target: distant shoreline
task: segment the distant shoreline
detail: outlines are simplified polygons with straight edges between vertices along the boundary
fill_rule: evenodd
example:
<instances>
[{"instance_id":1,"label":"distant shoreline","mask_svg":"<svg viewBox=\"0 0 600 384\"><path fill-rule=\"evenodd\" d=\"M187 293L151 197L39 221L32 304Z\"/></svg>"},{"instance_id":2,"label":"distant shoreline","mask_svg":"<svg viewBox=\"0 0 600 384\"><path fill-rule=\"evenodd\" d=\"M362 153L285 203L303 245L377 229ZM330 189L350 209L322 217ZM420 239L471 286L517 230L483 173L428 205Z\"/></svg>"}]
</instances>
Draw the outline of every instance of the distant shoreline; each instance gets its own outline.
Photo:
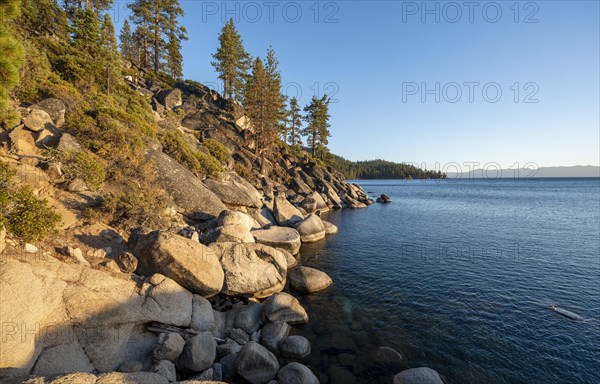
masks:
<instances>
[{"instance_id":1,"label":"distant shoreline","mask_svg":"<svg viewBox=\"0 0 600 384\"><path fill-rule=\"evenodd\" d=\"M373 181L400 180L403 181L423 181L428 180L443 181L466 180L486 180L490 181L499 180L509 180L514 178L508 176L494 177L488 177L490 178L482 177L450 177L440 179L426 179L392 178L352 179L347 179L346 182ZM521 181L528 180L555 179L600 179L600 176L543 176L539 177L523 177L516 179Z\"/></svg>"}]
</instances>

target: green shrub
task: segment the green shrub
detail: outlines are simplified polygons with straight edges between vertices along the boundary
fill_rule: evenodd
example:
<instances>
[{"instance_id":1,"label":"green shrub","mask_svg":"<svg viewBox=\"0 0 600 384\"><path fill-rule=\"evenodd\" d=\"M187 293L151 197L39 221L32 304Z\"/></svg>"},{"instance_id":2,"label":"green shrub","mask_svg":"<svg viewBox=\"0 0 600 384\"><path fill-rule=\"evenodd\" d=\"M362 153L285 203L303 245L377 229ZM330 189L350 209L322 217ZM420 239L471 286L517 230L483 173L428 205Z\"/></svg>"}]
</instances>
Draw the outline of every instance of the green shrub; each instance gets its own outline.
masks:
<instances>
[{"instance_id":1,"label":"green shrub","mask_svg":"<svg viewBox=\"0 0 600 384\"><path fill-rule=\"evenodd\" d=\"M209 176L216 178L220 177L222 170L222 166L219 161L212 156L199 151L196 151L195 155L200 165L200 168L203 174Z\"/></svg>"},{"instance_id":2,"label":"green shrub","mask_svg":"<svg viewBox=\"0 0 600 384\"><path fill-rule=\"evenodd\" d=\"M145 79L150 80L155 80L161 82L170 87L174 87L176 80L164 72L148 71L145 76Z\"/></svg>"},{"instance_id":3,"label":"green shrub","mask_svg":"<svg viewBox=\"0 0 600 384\"><path fill-rule=\"evenodd\" d=\"M216 140L212 139L206 139L203 143L204 147L208 150L213 157L222 162L226 161L229 155L229 150L221 143Z\"/></svg>"},{"instance_id":4,"label":"green shrub","mask_svg":"<svg viewBox=\"0 0 600 384\"><path fill-rule=\"evenodd\" d=\"M185 138L181 132L174 130L167 130L159 133L159 138L163 146L163 150L170 156L182 164L186 166L194 173L198 175L205 175L218 178L222 170L222 166L218 160L211 155L201 152L192 146Z\"/></svg>"},{"instance_id":5,"label":"green shrub","mask_svg":"<svg viewBox=\"0 0 600 384\"><path fill-rule=\"evenodd\" d=\"M21 187L14 191L11 203L7 212L2 212L6 217L8 231L21 238L26 241L38 240L44 237L55 229L56 225L61 221L61 216L50 207L46 199L38 199L29 187Z\"/></svg>"},{"instance_id":6,"label":"green shrub","mask_svg":"<svg viewBox=\"0 0 600 384\"><path fill-rule=\"evenodd\" d=\"M84 181L90 189L97 190L106 179L106 171L102 165L91 155L83 151L58 151L57 156L62 165L62 169L67 180L73 180L78 178Z\"/></svg>"},{"instance_id":7,"label":"green shrub","mask_svg":"<svg viewBox=\"0 0 600 384\"><path fill-rule=\"evenodd\" d=\"M12 179L16 174L16 170L10 168L8 164L4 162L0 161L0 210L2 211L2 215L0 217L0 227L6 225L7 219L5 213L11 199L12 195L13 186Z\"/></svg>"},{"instance_id":8,"label":"green shrub","mask_svg":"<svg viewBox=\"0 0 600 384\"><path fill-rule=\"evenodd\" d=\"M0 225L6 226L7 231L20 238L25 241L39 240L54 230L56 226L61 220L61 216L50 207L46 199L38 199L28 186L18 186L14 184L12 179L15 173L7 163L0 162L0 212L1 214Z\"/></svg>"},{"instance_id":9,"label":"green shrub","mask_svg":"<svg viewBox=\"0 0 600 384\"><path fill-rule=\"evenodd\" d=\"M143 191L147 193L110 193L103 199L100 205L100 211L109 216L108 220L111 225L129 230L141 226L146 226L157 229L164 227L164 221L159 214L164 211L165 205L162 199L155 193L148 193L152 191Z\"/></svg>"}]
</instances>

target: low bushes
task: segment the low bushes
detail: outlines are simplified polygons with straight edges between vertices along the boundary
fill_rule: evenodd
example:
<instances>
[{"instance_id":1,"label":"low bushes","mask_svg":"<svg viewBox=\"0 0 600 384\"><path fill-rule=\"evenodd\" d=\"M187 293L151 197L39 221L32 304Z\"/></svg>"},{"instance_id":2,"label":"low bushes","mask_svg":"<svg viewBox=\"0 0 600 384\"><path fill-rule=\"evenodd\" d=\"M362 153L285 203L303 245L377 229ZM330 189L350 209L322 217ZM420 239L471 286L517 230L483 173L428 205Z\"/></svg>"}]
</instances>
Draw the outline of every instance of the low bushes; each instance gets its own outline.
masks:
<instances>
[{"instance_id":1,"label":"low bushes","mask_svg":"<svg viewBox=\"0 0 600 384\"><path fill-rule=\"evenodd\" d=\"M5 226L8 232L20 238L25 241L39 240L54 230L56 226L61 220L61 216L52 209L48 204L47 200L37 198L33 192L29 187L16 185L13 179L15 172L7 163L0 162L0 226Z\"/></svg>"},{"instance_id":2,"label":"low bushes","mask_svg":"<svg viewBox=\"0 0 600 384\"><path fill-rule=\"evenodd\" d=\"M163 151L179 162L185 165L193 172L198 175L205 175L218 178L222 171L222 167L219 161L211 155L202 152L193 147L185 138L181 132L174 130L168 130L160 133L159 138L163 146Z\"/></svg>"},{"instance_id":3,"label":"low bushes","mask_svg":"<svg viewBox=\"0 0 600 384\"><path fill-rule=\"evenodd\" d=\"M91 155L83 151L56 151L56 156L62 164L62 170L67 180L82 179L90 189L97 190L102 184L106 178L106 172L103 166Z\"/></svg>"},{"instance_id":4,"label":"low bushes","mask_svg":"<svg viewBox=\"0 0 600 384\"><path fill-rule=\"evenodd\" d=\"M164 227L164 221L160 215L164 211L165 207L164 201L152 191L145 191L153 193L110 193L102 199L99 207L99 211L107 216L108 222L112 225L124 228L128 230L141 226L145 226L153 228L160 228ZM97 214L97 212L91 211L90 213Z\"/></svg>"},{"instance_id":5,"label":"low bushes","mask_svg":"<svg viewBox=\"0 0 600 384\"><path fill-rule=\"evenodd\" d=\"M212 139L206 139L202 144L210 153L213 157L222 162L226 161L229 155L229 150L221 143L216 140Z\"/></svg>"}]
</instances>

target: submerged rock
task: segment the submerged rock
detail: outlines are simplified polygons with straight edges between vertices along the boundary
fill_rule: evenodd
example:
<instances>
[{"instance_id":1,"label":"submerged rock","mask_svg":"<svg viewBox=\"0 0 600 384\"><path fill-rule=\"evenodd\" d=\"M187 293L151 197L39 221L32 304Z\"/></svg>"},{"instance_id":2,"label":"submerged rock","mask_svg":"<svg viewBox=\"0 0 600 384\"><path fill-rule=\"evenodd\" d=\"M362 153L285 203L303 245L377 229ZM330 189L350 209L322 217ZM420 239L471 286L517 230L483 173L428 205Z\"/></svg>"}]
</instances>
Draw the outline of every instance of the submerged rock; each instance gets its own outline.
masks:
<instances>
[{"instance_id":1,"label":"submerged rock","mask_svg":"<svg viewBox=\"0 0 600 384\"><path fill-rule=\"evenodd\" d=\"M279 370L279 364L275 355L259 344L253 341L249 342L243 347L238 356L236 366L238 374L252 384L266 384L275 378Z\"/></svg>"},{"instance_id":2,"label":"submerged rock","mask_svg":"<svg viewBox=\"0 0 600 384\"><path fill-rule=\"evenodd\" d=\"M284 357L292 359L301 359L309 355L311 351L310 343L305 337L297 335L293 335L285 338L281 341L279 347L280 347L281 355Z\"/></svg>"},{"instance_id":3,"label":"submerged rock","mask_svg":"<svg viewBox=\"0 0 600 384\"><path fill-rule=\"evenodd\" d=\"M305 310L297 299L288 293L283 292L279 292L268 298L264 303L264 307L263 312L265 317L270 321L282 321L292 325L308 323L308 316Z\"/></svg>"},{"instance_id":4,"label":"submerged rock","mask_svg":"<svg viewBox=\"0 0 600 384\"><path fill-rule=\"evenodd\" d=\"M278 373L277 378L279 384L319 384L318 378L314 375L310 369L305 366L301 364L296 362L292 362L283 367Z\"/></svg>"},{"instance_id":5,"label":"submerged rock","mask_svg":"<svg viewBox=\"0 0 600 384\"><path fill-rule=\"evenodd\" d=\"M309 267L300 266L292 271L289 276L290 284L293 289L301 293L313 293L325 289L330 286L333 282L329 276L325 273Z\"/></svg>"},{"instance_id":6,"label":"submerged rock","mask_svg":"<svg viewBox=\"0 0 600 384\"><path fill-rule=\"evenodd\" d=\"M392 200L389 196L385 194L380 194L382 195L375 200L379 203L391 203L392 201Z\"/></svg>"},{"instance_id":7,"label":"submerged rock","mask_svg":"<svg viewBox=\"0 0 600 384\"><path fill-rule=\"evenodd\" d=\"M355 353L358 349L356 343L348 334L340 332L336 332L324 335L319 337L317 345L320 351L324 353L333 354L337 355L343 353Z\"/></svg>"},{"instance_id":8,"label":"submerged rock","mask_svg":"<svg viewBox=\"0 0 600 384\"><path fill-rule=\"evenodd\" d=\"M326 373L330 379L330 384L356 384L357 382L356 378L352 372L340 366L334 365L329 368Z\"/></svg>"},{"instance_id":9,"label":"submerged rock","mask_svg":"<svg viewBox=\"0 0 600 384\"><path fill-rule=\"evenodd\" d=\"M395 376L394 377L394 384L443 384L442 380L438 373L434 370L430 368L424 367L417 368L413 368L403 371Z\"/></svg>"}]
</instances>

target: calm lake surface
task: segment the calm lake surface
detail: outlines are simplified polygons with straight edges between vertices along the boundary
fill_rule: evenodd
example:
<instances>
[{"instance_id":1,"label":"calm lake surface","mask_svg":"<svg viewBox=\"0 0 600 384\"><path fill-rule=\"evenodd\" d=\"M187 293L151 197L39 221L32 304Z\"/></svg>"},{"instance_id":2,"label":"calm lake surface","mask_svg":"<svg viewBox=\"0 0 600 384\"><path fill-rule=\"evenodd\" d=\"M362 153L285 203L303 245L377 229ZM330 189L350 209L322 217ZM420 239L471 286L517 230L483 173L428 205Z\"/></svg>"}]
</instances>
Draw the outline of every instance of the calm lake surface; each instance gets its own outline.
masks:
<instances>
[{"instance_id":1,"label":"calm lake surface","mask_svg":"<svg viewBox=\"0 0 600 384\"><path fill-rule=\"evenodd\" d=\"M335 284L325 292L306 296L300 300L309 313L312 322L301 331L318 343L328 332L344 333L355 340L358 347L357 355L369 345L389 346L401 353L407 367L428 366L437 370L447 383L460 384L507 383L600 383L600 179L532 179L526 180L464 180L358 181L371 197L385 192L395 201L386 205L376 204L366 209L335 211L322 216L338 226L341 231L321 242L302 246L304 264L328 272ZM391 372L369 371L356 375L359 383L389 382ZM324 370L339 363L331 353L312 355L313 363ZM584 316L584 321L573 321L549 309L552 304Z\"/></svg>"}]
</instances>

